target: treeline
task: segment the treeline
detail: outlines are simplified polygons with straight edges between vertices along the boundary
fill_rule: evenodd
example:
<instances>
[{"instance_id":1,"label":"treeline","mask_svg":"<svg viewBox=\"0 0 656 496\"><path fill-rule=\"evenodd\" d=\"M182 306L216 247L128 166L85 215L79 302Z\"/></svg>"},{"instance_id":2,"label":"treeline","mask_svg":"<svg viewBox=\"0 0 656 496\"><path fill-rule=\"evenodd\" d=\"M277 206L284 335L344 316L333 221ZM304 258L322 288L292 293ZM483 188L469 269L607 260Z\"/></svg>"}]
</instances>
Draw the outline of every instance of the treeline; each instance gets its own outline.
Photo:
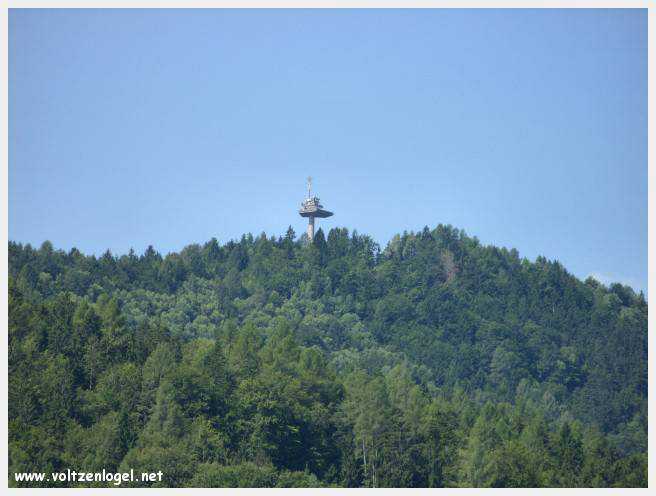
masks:
<instances>
[{"instance_id":1,"label":"treeline","mask_svg":"<svg viewBox=\"0 0 656 496\"><path fill-rule=\"evenodd\" d=\"M215 240L162 257L151 247L143 254L85 256L75 249L65 253L46 242L38 249L9 242L9 484L15 485L15 472L163 470L163 486L224 487L424 487L647 486L647 302L628 287L616 284L608 288L594 280L578 281L558 263L540 257L533 264L514 251L485 246L455 228L442 226L395 237L383 251L369 237L339 229L317 233L312 244L289 229L284 237L246 236L222 245Z\"/></svg>"}]
</instances>

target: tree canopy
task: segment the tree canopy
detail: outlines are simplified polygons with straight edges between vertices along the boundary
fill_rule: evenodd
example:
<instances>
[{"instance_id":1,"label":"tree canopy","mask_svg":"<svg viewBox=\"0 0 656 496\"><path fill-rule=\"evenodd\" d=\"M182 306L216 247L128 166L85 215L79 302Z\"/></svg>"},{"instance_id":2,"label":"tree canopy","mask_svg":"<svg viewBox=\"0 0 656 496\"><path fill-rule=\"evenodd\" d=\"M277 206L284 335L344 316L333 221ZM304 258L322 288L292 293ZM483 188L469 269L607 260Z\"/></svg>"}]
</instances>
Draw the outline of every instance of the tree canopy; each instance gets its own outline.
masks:
<instances>
[{"instance_id":1,"label":"tree canopy","mask_svg":"<svg viewBox=\"0 0 656 496\"><path fill-rule=\"evenodd\" d=\"M216 239L162 256L151 246L142 254L88 256L56 249L47 241L40 248L9 242L9 485L16 486L16 472L99 471L163 471L164 480L146 486L189 487L539 487L639 487L647 485L647 301L625 285L577 280L558 261L521 259L517 251L488 246L448 225L395 236L383 250L370 237L340 228L317 232L312 244L289 229L283 237L247 236L221 244Z\"/></svg>"}]
</instances>

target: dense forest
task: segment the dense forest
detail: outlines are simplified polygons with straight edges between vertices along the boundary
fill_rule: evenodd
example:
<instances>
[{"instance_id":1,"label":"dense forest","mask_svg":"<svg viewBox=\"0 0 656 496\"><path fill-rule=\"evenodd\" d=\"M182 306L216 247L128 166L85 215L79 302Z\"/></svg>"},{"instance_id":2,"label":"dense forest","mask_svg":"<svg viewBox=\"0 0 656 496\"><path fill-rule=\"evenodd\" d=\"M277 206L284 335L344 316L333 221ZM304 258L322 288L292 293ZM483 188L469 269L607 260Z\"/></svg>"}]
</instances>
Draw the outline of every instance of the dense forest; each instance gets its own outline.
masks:
<instances>
[{"instance_id":1,"label":"dense forest","mask_svg":"<svg viewBox=\"0 0 656 496\"><path fill-rule=\"evenodd\" d=\"M532 263L516 251L485 245L449 225L395 236L383 250L369 237L343 229L319 230L311 243L290 228L283 237L251 236L221 244L216 239L163 256L150 247L142 254L86 256L76 249L65 252L45 241L40 248L9 242L9 484L16 487L16 472L101 471L163 471L163 481L145 486L226 487L488 487L585 486L638 487L647 485L647 308L645 297L618 283L607 287L592 278L582 281L568 273L560 263L540 257Z\"/></svg>"}]
</instances>

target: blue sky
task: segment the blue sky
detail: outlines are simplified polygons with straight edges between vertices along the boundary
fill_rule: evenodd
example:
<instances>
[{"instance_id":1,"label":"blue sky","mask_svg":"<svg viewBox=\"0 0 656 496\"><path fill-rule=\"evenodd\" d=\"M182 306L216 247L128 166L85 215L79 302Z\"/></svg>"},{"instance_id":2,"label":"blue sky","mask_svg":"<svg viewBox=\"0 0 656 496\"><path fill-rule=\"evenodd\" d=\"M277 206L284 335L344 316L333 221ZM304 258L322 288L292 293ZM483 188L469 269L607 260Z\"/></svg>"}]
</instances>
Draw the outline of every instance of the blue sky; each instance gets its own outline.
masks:
<instances>
[{"instance_id":1,"label":"blue sky","mask_svg":"<svg viewBox=\"0 0 656 496\"><path fill-rule=\"evenodd\" d=\"M335 217L317 222L320 228L342 226L368 234L384 246L394 234L444 223L460 227L486 244L518 248L521 256L556 259L579 278L594 274L604 282L619 281L647 291L647 10L112 10L11 10L9 18L9 239L39 245L47 239L66 251L74 246L86 253L143 251L150 243L163 254L216 236L222 243L248 232L281 235L290 223L300 235L306 224L297 214L308 174L315 178L316 191Z\"/></svg>"}]
</instances>

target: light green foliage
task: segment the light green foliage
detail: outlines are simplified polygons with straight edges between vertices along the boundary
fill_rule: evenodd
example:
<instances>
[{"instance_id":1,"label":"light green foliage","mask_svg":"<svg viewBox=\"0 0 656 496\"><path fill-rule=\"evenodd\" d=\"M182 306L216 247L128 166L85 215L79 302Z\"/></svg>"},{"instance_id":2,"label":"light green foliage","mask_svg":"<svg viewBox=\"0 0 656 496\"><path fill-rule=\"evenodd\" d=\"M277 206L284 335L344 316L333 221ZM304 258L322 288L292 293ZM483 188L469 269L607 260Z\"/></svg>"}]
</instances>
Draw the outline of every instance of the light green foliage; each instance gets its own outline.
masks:
<instances>
[{"instance_id":1,"label":"light green foliage","mask_svg":"<svg viewBox=\"0 0 656 496\"><path fill-rule=\"evenodd\" d=\"M134 484L146 487L471 487L643 487L647 485L647 302L626 286L574 279L557 261L521 259L516 250L484 246L458 229L443 226L395 236L382 252L370 238L344 229L318 230L312 244L289 229L281 238L248 235L221 245L214 239L162 257L150 246L144 254L85 256L75 249L66 254L46 242L39 249L9 242L9 482L14 487L13 472L76 470L163 472L162 482Z\"/></svg>"}]
</instances>

